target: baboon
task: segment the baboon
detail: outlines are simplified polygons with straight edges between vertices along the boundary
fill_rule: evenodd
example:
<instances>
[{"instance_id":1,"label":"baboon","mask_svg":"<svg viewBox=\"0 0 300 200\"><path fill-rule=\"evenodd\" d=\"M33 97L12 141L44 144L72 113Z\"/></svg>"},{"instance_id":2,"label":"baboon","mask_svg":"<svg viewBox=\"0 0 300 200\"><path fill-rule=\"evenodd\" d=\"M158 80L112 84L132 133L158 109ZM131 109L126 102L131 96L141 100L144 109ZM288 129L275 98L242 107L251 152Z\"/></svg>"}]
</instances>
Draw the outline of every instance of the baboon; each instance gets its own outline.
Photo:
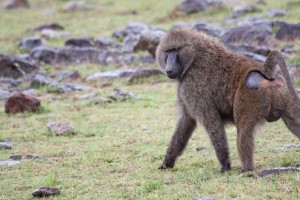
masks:
<instances>
[{"instance_id":1,"label":"baboon","mask_svg":"<svg viewBox=\"0 0 300 200\"><path fill-rule=\"evenodd\" d=\"M264 64L249 59L231 52L217 39L191 29L172 30L162 38L158 47L156 54L158 64L169 78L177 80L177 99L180 116L171 141L160 169L172 168L175 164L177 157L181 155L198 122L203 125L208 133L221 166L221 172L231 169L231 164L227 139L224 126L231 122L237 126L237 147L242 166L242 171L255 170L254 157L255 140L254 135L256 127L266 121L273 122L282 118L289 130L300 139L300 101L290 79L284 59L280 53L276 51L271 52Z\"/></svg>"}]
</instances>

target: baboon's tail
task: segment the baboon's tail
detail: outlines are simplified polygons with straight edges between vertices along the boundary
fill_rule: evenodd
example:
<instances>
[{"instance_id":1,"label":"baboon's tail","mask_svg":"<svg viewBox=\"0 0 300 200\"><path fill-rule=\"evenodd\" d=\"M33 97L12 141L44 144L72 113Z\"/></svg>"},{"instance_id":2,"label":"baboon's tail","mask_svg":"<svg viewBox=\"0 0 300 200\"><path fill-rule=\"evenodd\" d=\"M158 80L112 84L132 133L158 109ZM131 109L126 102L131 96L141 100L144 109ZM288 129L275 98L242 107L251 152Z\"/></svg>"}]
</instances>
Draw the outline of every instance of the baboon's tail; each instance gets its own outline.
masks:
<instances>
[{"instance_id":1,"label":"baboon's tail","mask_svg":"<svg viewBox=\"0 0 300 200\"><path fill-rule=\"evenodd\" d=\"M281 53L277 51L272 51L269 55L267 60L266 63L269 62L274 64L272 65L277 65L278 64L283 75L290 93L292 96L294 101L300 109L300 100L294 87L290 76L288 70L285 60ZM272 66L274 67L276 66Z\"/></svg>"}]
</instances>

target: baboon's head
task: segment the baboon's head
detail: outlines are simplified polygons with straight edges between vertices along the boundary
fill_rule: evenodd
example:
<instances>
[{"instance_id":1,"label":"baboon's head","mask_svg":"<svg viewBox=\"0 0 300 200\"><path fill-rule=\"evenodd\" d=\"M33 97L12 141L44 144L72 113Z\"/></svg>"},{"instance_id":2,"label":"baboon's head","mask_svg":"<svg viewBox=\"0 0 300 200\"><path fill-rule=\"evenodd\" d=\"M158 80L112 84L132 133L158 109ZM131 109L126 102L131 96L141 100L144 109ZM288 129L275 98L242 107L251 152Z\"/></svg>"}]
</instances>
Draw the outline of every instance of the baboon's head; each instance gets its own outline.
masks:
<instances>
[{"instance_id":1,"label":"baboon's head","mask_svg":"<svg viewBox=\"0 0 300 200\"><path fill-rule=\"evenodd\" d=\"M194 31L187 29L183 29L177 30L172 31L164 36L161 40L159 45L157 49L156 55L157 61L159 65L169 78L176 79L182 77L188 70L193 62L195 57L195 53L196 49L194 47L194 43L196 38L194 36Z\"/></svg>"}]
</instances>

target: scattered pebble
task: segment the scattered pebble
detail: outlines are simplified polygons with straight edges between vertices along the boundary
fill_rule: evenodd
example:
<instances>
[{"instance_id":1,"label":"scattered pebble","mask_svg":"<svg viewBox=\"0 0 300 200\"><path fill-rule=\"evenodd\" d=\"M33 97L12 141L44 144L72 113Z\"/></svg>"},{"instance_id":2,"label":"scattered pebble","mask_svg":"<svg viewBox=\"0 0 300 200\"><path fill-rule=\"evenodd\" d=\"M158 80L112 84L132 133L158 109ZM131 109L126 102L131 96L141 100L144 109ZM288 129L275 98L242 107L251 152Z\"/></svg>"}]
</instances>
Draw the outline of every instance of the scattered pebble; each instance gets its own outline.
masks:
<instances>
[{"instance_id":1,"label":"scattered pebble","mask_svg":"<svg viewBox=\"0 0 300 200\"><path fill-rule=\"evenodd\" d=\"M12 149L12 145L8 142L0 142L0 149Z\"/></svg>"},{"instance_id":2,"label":"scattered pebble","mask_svg":"<svg viewBox=\"0 0 300 200\"><path fill-rule=\"evenodd\" d=\"M53 133L58 136L65 135L74 134L76 133L75 130L74 126L69 123L65 122L49 122L47 125L48 130L52 133Z\"/></svg>"},{"instance_id":3,"label":"scattered pebble","mask_svg":"<svg viewBox=\"0 0 300 200\"><path fill-rule=\"evenodd\" d=\"M6 161L0 161L0 166L12 166L16 165L21 164L21 161L8 160Z\"/></svg>"},{"instance_id":4,"label":"scattered pebble","mask_svg":"<svg viewBox=\"0 0 300 200\"><path fill-rule=\"evenodd\" d=\"M60 194L60 190L58 188L52 187L41 187L37 189L31 194L35 197L41 198L46 197L59 195Z\"/></svg>"}]
</instances>

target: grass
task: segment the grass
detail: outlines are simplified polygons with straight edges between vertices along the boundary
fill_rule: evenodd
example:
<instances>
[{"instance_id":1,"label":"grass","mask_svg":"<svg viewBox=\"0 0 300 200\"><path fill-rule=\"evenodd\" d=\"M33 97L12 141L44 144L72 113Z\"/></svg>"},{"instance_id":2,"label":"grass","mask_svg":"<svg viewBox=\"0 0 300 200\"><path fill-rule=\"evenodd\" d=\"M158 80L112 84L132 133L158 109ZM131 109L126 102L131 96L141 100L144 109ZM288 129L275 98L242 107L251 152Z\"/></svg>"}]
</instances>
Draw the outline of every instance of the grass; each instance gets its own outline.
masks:
<instances>
[{"instance_id":1,"label":"grass","mask_svg":"<svg viewBox=\"0 0 300 200\"><path fill-rule=\"evenodd\" d=\"M91 91L105 97L113 93L113 88L121 88L139 95L139 99L122 102L95 105L89 100L80 100L76 98L87 92L75 92L64 94L48 93L48 88L40 88L39 93L43 108L38 114L29 113L7 116L4 112L4 104L0 102L0 140L9 139L14 146L12 150L1 150L0 160L7 160L12 154L30 154L45 157L45 159L24 160L19 166L0 166L0 199L32 199L31 193L40 186L54 186L61 189L61 195L50 199L186 199L202 196L210 196L220 199L256 200L261 199L288 199L295 200L300 198L300 173L289 173L257 179L250 176L268 168L287 166L299 166L300 149L293 149L282 151L274 151L275 148L289 144L299 144L299 140L290 133L281 121L269 124L258 134L256 156L257 171L244 173L239 170L240 165L235 144L236 130L234 126L227 126L227 130L231 151L233 170L224 174L219 173L220 167L207 135L200 126L194 134L184 154L178 161L174 169L163 171L157 169L162 160L176 122L175 108L176 84L164 78L140 80L137 84L130 85L125 81L114 81L112 87L100 88L101 82L88 83L96 88ZM124 0L120 1L104 0L98 1L94 0L86 1L92 5L96 5L94 10L65 13L56 11L63 6L66 1L60 0L31 0L32 8L28 10L0 11L0 40L1 52L16 54L20 53L17 47L18 42L21 38L34 34L25 30L45 23L58 22L66 27L73 37L95 36L94 37L110 36L115 29L125 27L129 21L140 21L152 25L169 28L177 21L195 22L199 19L217 24L230 12L231 6L216 13L210 10L204 12L172 19L167 16L179 1L168 0L164 1L151 0L147 1L138 1ZM76 129L77 135L57 137L49 134L46 126L49 121L64 121L72 123ZM78 69L83 79L94 72L113 69L117 66L104 67L95 65L85 64L84 65L60 67L44 66L51 74L58 70ZM275 0L262 7L263 12L272 6L278 8L286 5L286 1ZM297 9L293 8L283 19L292 22L297 22ZM65 38L47 41L48 45L61 46ZM289 63L298 62L299 53ZM127 14L133 10L138 11L138 15ZM196 151L196 147L206 147L201 151Z\"/></svg>"}]
</instances>

